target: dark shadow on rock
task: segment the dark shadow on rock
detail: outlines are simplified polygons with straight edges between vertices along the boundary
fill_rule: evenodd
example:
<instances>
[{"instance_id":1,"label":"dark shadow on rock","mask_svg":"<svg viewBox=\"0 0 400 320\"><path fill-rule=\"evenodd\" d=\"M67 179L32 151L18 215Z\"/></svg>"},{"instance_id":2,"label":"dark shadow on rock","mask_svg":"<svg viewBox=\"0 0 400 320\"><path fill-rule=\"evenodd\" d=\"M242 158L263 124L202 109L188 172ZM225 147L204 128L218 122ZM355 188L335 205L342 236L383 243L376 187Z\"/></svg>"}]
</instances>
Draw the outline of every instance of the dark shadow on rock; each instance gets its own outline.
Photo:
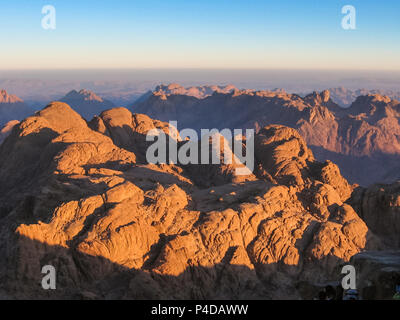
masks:
<instances>
[{"instance_id":1,"label":"dark shadow on rock","mask_svg":"<svg viewBox=\"0 0 400 320\"><path fill-rule=\"evenodd\" d=\"M269 297L267 290L259 281L254 271L244 266L230 265L224 262L212 267L190 266L182 273L178 275L163 275L154 271L130 269L112 262L104 258L87 255L72 249L56 246L51 246L23 237L18 238L18 248L14 248L17 255L1 262L7 264L7 268L2 268L0 291L6 293L10 299L168 299L265 299ZM42 277L41 268L45 265L51 265L55 267L57 272L57 290L44 290L41 286ZM29 251L36 248L38 255L29 256Z\"/></svg>"},{"instance_id":2,"label":"dark shadow on rock","mask_svg":"<svg viewBox=\"0 0 400 320\"><path fill-rule=\"evenodd\" d=\"M59 246L53 246L21 236L16 236L16 245L9 247L7 259L2 259L0 266L0 292L7 299L127 299L163 299L170 300L193 299L225 299L233 300L242 299L271 299L275 298L286 299L313 299L325 283L307 280L305 285L303 279L296 277L290 278L285 275L281 265L272 264L266 265L257 265L254 270L244 265L230 264L235 248L229 249L220 263L209 267L190 265L182 273L174 275L161 274L156 271L153 258L148 260L142 269L131 269L113 262L100 256L93 256L82 253L73 248L67 248ZM41 286L41 282L45 274L40 273L44 265L51 265L55 267L57 279L57 290L44 290ZM279 280L291 281L291 283L283 282L279 286ZM298 266L285 266L294 270ZM154 255L160 249L154 248ZM163 239L164 244L169 239ZM327 283L333 280L325 279ZM308 290L304 289L308 284Z\"/></svg>"},{"instance_id":3,"label":"dark shadow on rock","mask_svg":"<svg viewBox=\"0 0 400 320\"><path fill-rule=\"evenodd\" d=\"M69 145L61 142L57 143L51 143L52 140L60 134L48 128L44 128L37 132L21 137L10 135L0 147L0 154L2 154L0 165L0 181L4 181L0 186L0 193L3 200L1 204L3 215L9 212L6 208L11 208L17 201L24 201L25 196L37 193L42 185L47 182L55 168L54 158L58 153L66 148ZM16 128L15 134L22 129Z\"/></svg>"},{"instance_id":4,"label":"dark shadow on rock","mask_svg":"<svg viewBox=\"0 0 400 320\"><path fill-rule=\"evenodd\" d=\"M338 165L343 176L351 183L356 183L363 186L368 186L373 183L390 183L398 180L400 176L398 173L400 156L398 155L382 154L376 154L373 156L367 156L347 155L327 150L318 146L309 145L309 147L313 152L316 159L323 162L329 160Z\"/></svg>"}]
</instances>

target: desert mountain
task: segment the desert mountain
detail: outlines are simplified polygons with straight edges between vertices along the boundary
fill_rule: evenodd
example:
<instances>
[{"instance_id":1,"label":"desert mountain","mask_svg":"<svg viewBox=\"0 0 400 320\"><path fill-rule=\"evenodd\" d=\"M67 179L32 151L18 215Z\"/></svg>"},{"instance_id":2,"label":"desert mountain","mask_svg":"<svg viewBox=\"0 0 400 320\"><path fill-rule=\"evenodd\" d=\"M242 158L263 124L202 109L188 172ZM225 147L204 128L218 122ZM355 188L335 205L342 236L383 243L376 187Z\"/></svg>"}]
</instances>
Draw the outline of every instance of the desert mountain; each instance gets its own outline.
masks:
<instances>
[{"instance_id":1,"label":"desert mountain","mask_svg":"<svg viewBox=\"0 0 400 320\"><path fill-rule=\"evenodd\" d=\"M12 95L8 94L6 90L1 90L0 93L0 103L9 103L7 104L16 103L22 103L23 101L23 100L14 95Z\"/></svg>"},{"instance_id":2,"label":"desert mountain","mask_svg":"<svg viewBox=\"0 0 400 320\"><path fill-rule=\"evenodd\" d=\"M107 100L103 99L91 91L83 89L79 91L73 90L64 97L59 100L68 104L83 117L87 120L92 119L96 115L100 114L103 111L115 107L113 103Z\"/></svg>"},{"instance_id":3,"label":"desert mountain","mask_svg":"<svg viewBox=\"0 0 400 320\"><path fill-rule=\"evenodd\" d=\"M153 93L162 97L167 97L171 95L183 95L192 96L201 99L211 95L215 92L220 93L229 93L237 89L233 85L221 86L212 85L210 86L201 86L185 88L178 84L172 84L168 85L161 85L157 86Z\"/></svg>"},{"instance_id":4,"label":"desert mountain","mask_svg":"<svg viewBox=\"0 0 400 320\"><path fill-rule=\"evenodd\" d=\"M236 179L231 167L221 164L194 167L175 164L148 164L144 156L149 143L145 137L149 130L157 128L164 131L181 148L191 141L182 141L177 131L166 123L122 108L107 110L88 123L66 103L54 102L41 111L17 124L0 148L0 296L7 298L156 299L185 299L312 298L318 291L318 284L340 278L340 266L364 250L386 248L380 236L380 226L370 218L367 225L348 202L361 203L360 197L351 198L353 190L333 162L318 162L304 140L296 130L282 125L268 125L260 128L255 137L255 170L244 179ZM57 290L44 291L40 286L42 265L53 265L57 271ZM219 99L232 99L232 97L218 94ZM209 184L203 184L205 175ZM389 205L397 206L392 200Z\"/></svg>"},{"instance_id":5,"label":"desert mountain","mask_svg":"<svg viewBox=\"0 0 400 320\"><path fill-rule=\"evenodd\" d=\"M168 85L159 85L153 90L147 92L139 97L135 102L138 103L145 101L150 97L154 95L155 96L160 97L160 99L165 100L170 96L178 96L193 97L199 99L203 99L211 95L216 92L219 93L229 93L238 89L232 85L220 86L213 85L207 86L194 86L186 88L176 83L173 83Z\"/></svg>"},{"instance_id":6,"label":"desert mountain","mask_svg":"<svg viewBox=\"0 0 400 320\"><path fill-rule=\"evenodd\" d=\"M334 103L328 90L321 92L315 92L304 97L294 94L289 94L284 91L268 91L234 90L229 93L221 93L215 92L210 96L201 99L181 94L159 95L157 91L150 95L145 99L134 104L132 110L166 121L177 120L179 129L186 128L193 128L197 130L204 128L253 128L257 130L269 124L280 124L297 129L320 161L331 160L338 163L345 177L351 182L366 185L376 182L390 182L400 178L399 174L392 174L398 167L400 152L400 128L399 119L400 103L385 96L374 94L358 97L349 108L345 109Z\"/></svg>"},{"instance_id":7,"label":"desert mountain","mask_svg":"<svg viewBox=\"0 0 400 320\"><path fill-rule=\"evenodd\" d=\"M33 113L33 110L26 105L23 100L14 95L10 95L4 90L0 90L0 127L4 126L8 122L14 120L21 120L26 117Z\"/></svg>"}]
</instances>

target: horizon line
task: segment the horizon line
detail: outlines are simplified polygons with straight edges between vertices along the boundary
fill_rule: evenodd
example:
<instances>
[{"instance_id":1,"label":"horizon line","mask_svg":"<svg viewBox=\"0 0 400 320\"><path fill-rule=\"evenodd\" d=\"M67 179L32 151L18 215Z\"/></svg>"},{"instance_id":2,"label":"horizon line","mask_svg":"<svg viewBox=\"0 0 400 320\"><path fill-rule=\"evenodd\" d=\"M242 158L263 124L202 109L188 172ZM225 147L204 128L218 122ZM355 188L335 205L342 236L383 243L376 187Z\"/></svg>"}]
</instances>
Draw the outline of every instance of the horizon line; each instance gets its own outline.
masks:
<instances>
[{"instance_id":1,"label":"horizon line","mask_svg":"<svg viewBox=\"0 0 400 320\"><path fill-rule=\"evenodd\" d=\"M263 67L261 68L251 67L179 67L116 67L76 67L72 68L4 68L0 68L0 72L10 72L33 71L44 71L42 72L57 71L172 71L242 71L302 71L325 72L387 72L400 73L400 69L365 69L357 68L353 69L323 68L272 68Z\"/></svg>"}]
</instances>

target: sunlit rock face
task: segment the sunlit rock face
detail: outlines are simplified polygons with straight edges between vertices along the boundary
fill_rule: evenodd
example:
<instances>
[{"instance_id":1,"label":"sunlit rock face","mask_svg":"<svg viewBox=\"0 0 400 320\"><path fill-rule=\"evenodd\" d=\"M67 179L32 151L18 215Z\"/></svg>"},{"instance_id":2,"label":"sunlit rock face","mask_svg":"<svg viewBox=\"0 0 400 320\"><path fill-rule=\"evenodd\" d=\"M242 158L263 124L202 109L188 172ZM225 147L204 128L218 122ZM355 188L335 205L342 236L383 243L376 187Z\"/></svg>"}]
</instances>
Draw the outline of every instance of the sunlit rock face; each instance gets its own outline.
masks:
<instances>
[{"instance_id":1,"label":"sunlit rock face","mask_svg":"<svg viewBox=\"0 0 400 320\"><path fill-rule=\"evenodd\" d=\"M146 299L275 299L297 299L302 297L297 285L301 282L318 283L339 278L338 267L363 250L384 248L382 242L375 234L380 228L365 223L357 212L347 202L353 189L341 175L337 166L331 162L321 163L316 160L304 140L296 130L280 125L261 127L255 138L255 170L244 179L238 179L224 163L196 168L174 164L147 164L144 156L148 145L145 134L155 128L162 130L180 146L184 145L177 131L166 123L120 108L107 110L88 123L66 103L56 102L18 124L0 147L0 295L10 298ZM53 265L57 271L57 290L45 291L40 287L42 265ZM198 183L206 175L208 184Z\"/></svg>"}]
</instances>

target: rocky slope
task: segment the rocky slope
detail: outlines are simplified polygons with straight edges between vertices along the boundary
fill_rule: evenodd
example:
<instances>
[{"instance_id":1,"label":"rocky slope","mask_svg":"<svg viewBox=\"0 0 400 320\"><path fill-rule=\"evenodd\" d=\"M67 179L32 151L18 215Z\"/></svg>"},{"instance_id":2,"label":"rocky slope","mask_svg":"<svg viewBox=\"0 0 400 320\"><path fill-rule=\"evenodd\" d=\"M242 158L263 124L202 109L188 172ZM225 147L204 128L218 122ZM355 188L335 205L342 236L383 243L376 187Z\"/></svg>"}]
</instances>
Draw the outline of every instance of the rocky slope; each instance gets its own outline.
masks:
<instances>
[{"instance_id":1,"label":"rocky slope","mask_svg":"<svg viewBox=\"0 0 400 320\"><path fill-rule=\"evenodd\" d=\"M281 124L297 129L320 161L331 160L338 163L344 175L349 181L363 185L368 185L377 182L392 182L400 178L398 171L398 166L400 155L400 103L387 97L376 94L358 97L349 108L343 109L333 102L328 89L320 93L315 92L304 97L282 91L258 91L233 89L230 93L216 93L201 99L181 93L172 93L168 95L160 95L157 91L143 100L134 104L132 111L146 114L164 121L177 120L179 129L188 127L198 130L202 128L254 128L258 130L266 125L273 124Z\"/></svg>"},{"instance_id":2,"label":"rocky slope","mask_svg":"<svg viewBox=\"0 0 400 320\"><path fill-rule=\"evenodd\" d=\"M115 107L113 103L100 97L93 92L88 90L83 89L79 91L73 90L64 97L59 100L68 104L83 117L87 120L91 119L96 115L100 114L103 111Z\"/></svg>"},{"instance_id":3,"label":"rocky slope","mask_svg":"<svg viewBox=\"0 0 400 320\"><path fill-rule=\"evenodd\" d=\"M21 120L26 117L33 113L33 110L26 105L23 100L14 95L8 94L6 90L0 90L0 127L2 127L10 121L15 120Z\"/></svg>"},{"instance_id":4,"label":"rocky slope","mask_svg":"<svg viewBox=\"0 0 400 320\"><path fill-rule=\"evenodd\" d=\"M265 299L280 298L287 299L310 298L317 292L305 293L301 288L304 283L319 283L340 278L340 266L356 254L368 249L378 250L386 246L375 233L380 234L379 226L366 224L347 202L353 190L334 163L316 161L313 154L297 131L282 125L271 125L260 128L255 138L256 171L238 180L230 165L220 164L208 165L148 164L144 156L148 145L145 136L150 129L160 128L181 148L189 141L182 141L175 129L170 130L168 124L121 108L105 111L88 123L65 103L56 102L18 124L0 147L0 296L8 298L146 299ZM42 265L52 264L57 270L57 290L45 291L40 287Z\"/></svg>"}]
</instances>

